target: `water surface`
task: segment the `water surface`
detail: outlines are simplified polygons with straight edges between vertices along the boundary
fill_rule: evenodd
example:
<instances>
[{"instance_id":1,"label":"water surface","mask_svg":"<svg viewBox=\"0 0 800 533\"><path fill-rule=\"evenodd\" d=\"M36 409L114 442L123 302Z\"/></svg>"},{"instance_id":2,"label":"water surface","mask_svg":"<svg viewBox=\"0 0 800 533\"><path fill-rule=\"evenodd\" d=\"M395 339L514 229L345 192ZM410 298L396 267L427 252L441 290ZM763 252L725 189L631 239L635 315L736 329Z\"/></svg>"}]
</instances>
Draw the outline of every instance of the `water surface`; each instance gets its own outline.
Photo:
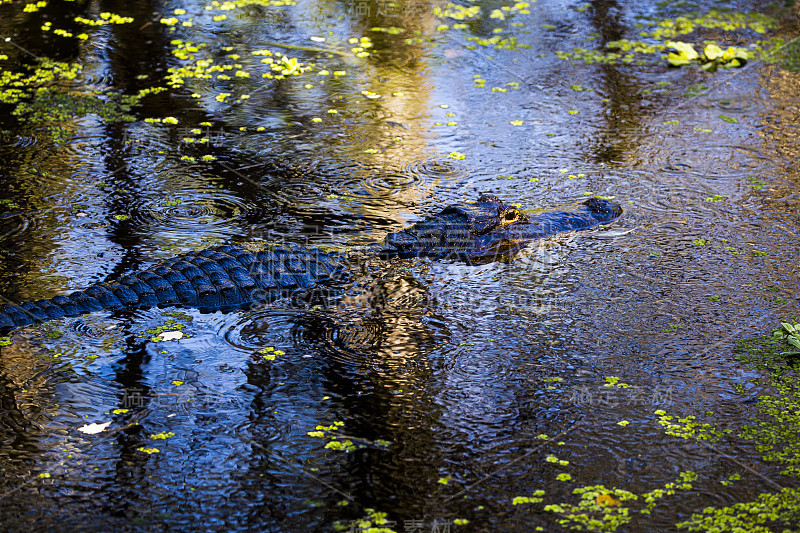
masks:
<instances>
[{"instance_id":1,"label":"water surface","mask_svg":"<svg viewBox=\"0 0 800 533\"><path fill-rule=\"evenodd\" d=\"M653 2L538 2L489 15L506 4L478 1L482 16L464 19L433 15L433 4L301 1L294 5L149 2L126 6L74 2L24 12L21 2L0 6L0 32L20 47L0 43L4 69L32 63L35 54L85 66L70 90L129 93L167 85L163 77L201 61L225 67L144 98L127 123L80 112L65 121L20 122L3 106L0 293L9 301L50 297L147 267L174 255L222 243L269 240L342 250L374 241L452 203L491 193L526 208L576 201L593 194L616 198L626 213L613 227L536 242L510 262L476 266L429 260L377 262L328 308L289 300L224 314L175 309L100 312L17 331L0 351L0 509L9 530L154 531L330 531L375 511L388 513L394 530L514 531L557 530L556 516L535 505L512 505L513 498L545 489L547 503L574 501L573 488L601 484L641 494L673 481L687 469L700 475L690 493L670 500L620 530L667 531L702 508L744 501L793 483L752 449L736 448L735 462L704 445L665 436L654 410L680 415L713 412L712 423L736 428L756 413L755 388L733 392L755 374L732 358L735 341L765 333L798 308L797 136L799 75L758 61L711 75L694 66L671 70L660 55L645 57L643 65L559 60L555 51L602 48L607 41L637 37L637 24L717 7L713 2L676 8ZM754 41L758 33L700 28L684 40ZM308 70L281 80L264 60L281 52ZM135 22L85 28L74 16L98 20L110 10ZM154 343L150 329L182 325L183 339ZM66 38L40 29L48 20L53 28L89 33L89 39ZM742 2L734 8L783 16L758 2ZM78 427L111 421L105 432L87 436ZM500 49L484 42L497 34L511 44ZM734 472L744 477L737 485L719 484ZM328 444L350 440L353 446L339 451ZM613 376L631 387L605 387Z\"/></svg>"}]
</instances>

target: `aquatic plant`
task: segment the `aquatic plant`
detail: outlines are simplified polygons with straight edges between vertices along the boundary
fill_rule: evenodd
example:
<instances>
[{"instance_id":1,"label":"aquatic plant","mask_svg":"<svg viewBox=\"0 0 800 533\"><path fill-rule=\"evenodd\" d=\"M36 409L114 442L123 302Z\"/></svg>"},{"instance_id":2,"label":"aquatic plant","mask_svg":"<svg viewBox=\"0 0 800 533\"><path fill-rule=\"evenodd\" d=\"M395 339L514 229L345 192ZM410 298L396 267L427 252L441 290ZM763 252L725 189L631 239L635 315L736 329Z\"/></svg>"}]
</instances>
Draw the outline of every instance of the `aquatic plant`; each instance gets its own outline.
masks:
<instances>
[{"instance_id":1,"label":"aquatic plant","mask_svg":"<svg viewBox=\"0 0 800 533\"><path fill-rule=\"evenodd\" d=\"M635 25L641 30L638 34L639 39L623 39L607 42L604 50L576 47L569 51L557 51L556 55L561 59L583 61L589 64L595 63L612 64L622 63L643 64L651 57L665 58L668 64L676 67L697 65L709 72L714 72L719 68L731 68L742 67L749 60L756 58L767 61L777 61L776 48L783 45L783 40L751 40L751 50L736 46L722 47L715 42L706 40L699 44L677 40L676 37L692 34L704 29L712 29L728 33L736 32L761 35L778 25L774 18L758 13L746 13L712 10L702 16L683 16L658 20L654 19Z\"/></svg>"},{"instance_id":2,"label":"aquatic plant","mask_svg":"<svg viewBox=\"0 0 800 533\"><path fill-rule=\"evenodd\" d=\"M581 496L578 503L562 503L545 505L544 510L559 515L558 524L565 528L581 531L615 531L621 526L630 522L636 514L650 514L656 505L656 501L677 491L692 489L692 482L698 478L696 473L689 471L680 473L679 479L664 485L664 487L640 494L617 488L609 488L602 485L585 486L573 489L573 494ZM543 502L544 490L537 490L530 496L521 496L513 498L512 505L539 503Z\"/></svg>"},{"instance_id":3,"label":"aquatic plant","mask_svg":"<svg viewBox=\"0 0 800 533\"><path fill-rule=\"evenodd\" d=\"M768 371L768 377L753 381L772 390L758 397L759 413L744 427L721 428L710 422L703 422L698 415L674 416L663 410L656 410L657 421L667 435L675 438L698 442L717 455L727 456L719 447L723 437L749 443L765 462L782 465L781 476L800 477L800 361L800 320L785 321L772 335L741 341L735 350L737 359L747 366ZM639 494L621 488L596 485L577 487L572 492L579 497L577 502L544 503L544 490L537 490L530 495L514 497L511 505L543 504L543 510L556 514L560 525L566 529L582 531L615 531L620 527L631 522L638 516L652 514L660 500L666 496L693 489L693 483L702 477L694 471L684 471L676 480L661 487ZM708 507L691 515L689 519L676 524L678 528L696 532L733 533L743 531L765 533L800 523L800 488L784 487L762 476L777 490L760 494L753 500L720 507ZM626 388L618 376L608 376L603 387ZM741 479L743 474L735 472L718 482L725 487ZM554 466L566 466L570 463L550 454L544 461ZM571 475L561 472L555 478L569 482ZM622 421L616 424L625 427L630 424ZM744 393L743 386L736 391Z\"/></svg>"},{"instance_id":4,"label":"aquatic plant","mask_svg":"<svg viewBox=\"0 0 800 533\"><path fill-rule=\"evenodd\" d=\"M753 380L757 384L767 387L767 393L758 397L758 415L752 418L752 424L739 428L737 436L752 445L765 462L775 463L783 467L781 475L795 478L800 477L800 375L797 370L797 350L800 346L800 323L781 322L781 328L774 331L773 335L740 341L735 350L737 359L745 365L769 372L766 377ZM729 532L743 531L765 533L772 531L774 527L791 527L800 523L800 488L772 485L781 490L759 494L756 499L719 508L709 507L676 526L692 531Z\"/></svg>"},{"instance_id":5,"label":"aquatic plant","mask_svg":"<svg viewBox=\"0 0 800 533\"><path fill-rule=\"evenodd\" d=\"M706 45L702 53L698 53L691 44L683 42L668 41L665 46L674 49L669 54L667 58L670 65L678 67L695 63L699 64L701 68L710 72L714 72L719 68L731 68L744 66L750 56L747 50L739 47L731 46L723 51L720 47L712 43Z\"/></svg>"}]
</instances>

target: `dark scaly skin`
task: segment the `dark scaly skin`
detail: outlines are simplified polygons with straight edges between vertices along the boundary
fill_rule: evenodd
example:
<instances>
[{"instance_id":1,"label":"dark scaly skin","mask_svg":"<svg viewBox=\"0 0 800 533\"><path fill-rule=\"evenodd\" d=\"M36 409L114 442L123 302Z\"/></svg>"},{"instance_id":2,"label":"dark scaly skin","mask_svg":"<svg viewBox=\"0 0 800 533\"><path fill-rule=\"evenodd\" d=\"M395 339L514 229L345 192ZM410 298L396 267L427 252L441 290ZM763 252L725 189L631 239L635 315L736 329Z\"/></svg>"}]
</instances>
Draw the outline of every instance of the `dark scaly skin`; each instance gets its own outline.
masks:
<instances>
[{"instance_id":1,"label":"dark scaly skin","mask_svg":"<svg viewBox=\"0 0 800 533\"><path fill-rule=\"evenodd\" d=\"M0 331L33 323L64 317L77 316L102 309L111 310L174 306L193 307L204 311L227 310L258 302L269 302L288 294L335 281L342 270L344 256L327 253L317 249L306 250L300 247L266 246L241 247L233 246L218 246L196 252L191 252L169 260L153 268L136 272L111 283L98 283L69 295L0 307Z\"/></svg>"},{"instance_id":2,"label":"dark scaly skin","mask_svg":"<svg viewBox=\"0 0 800 533\"><path fill-rule=\"evenodd\" d=\"M543 209L527 214L515 207L504 203L492 195L482 195L476 203L453 204L436 215L428 218L402 231L388 234L383 242L368 247L369 251L385 258L396 256L406 258L423 256L456 259L473 264L486 263L509 257L533 241L564 232L588 229L603 224L611 223L623 214L619 205L608 200L593 197L581 203L557 208Z\"/></svg>"},{"instance_id":3,"label":"dark scaly skin","mask_svg":"<svg viewBox=\"0 0 800 533\"><path fill-rule=\"evenodd\" d=\"M178 256L149 269L136 272L109 283L98 283L69 295L12 305L0 305L0 331L57 318L76 316L95 311L177 306L198 308L202 311L229 310L257 303L273 301L286 295L339 282L346 274L350 259L346 255L305 248L256 244L241 246L219 246ZM406 258L422 256L459 260L471 263L485 263L509 257L532 241L562 232L586 229L616 220L622 213L620 206L607 200L595 198L561 209L540 210L534 213L526 214L490 195L483 195L474 203L455 204L403 231L388 234L384 241L366 247L362 252L385 259L395 257Z\"/></svg>"}]
</instances>

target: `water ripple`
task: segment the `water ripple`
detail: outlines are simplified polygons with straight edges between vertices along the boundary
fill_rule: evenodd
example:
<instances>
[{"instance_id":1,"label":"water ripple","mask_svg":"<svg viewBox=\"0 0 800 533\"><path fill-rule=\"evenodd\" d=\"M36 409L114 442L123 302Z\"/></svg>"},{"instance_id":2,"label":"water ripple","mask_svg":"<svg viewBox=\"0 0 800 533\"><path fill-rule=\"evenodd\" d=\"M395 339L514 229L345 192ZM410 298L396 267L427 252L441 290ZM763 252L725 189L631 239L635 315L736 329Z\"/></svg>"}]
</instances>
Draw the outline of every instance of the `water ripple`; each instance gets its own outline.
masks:
<instances>
[{"instance_id":1,"label":"water ripple","mask_svg":"<svg viewBox=\"0 0 800 533\"><path fill-rule=\"evenodd\" d=\"M38 143L38 138L24 135L17 135L12 138L10 143L1 145L5 147L26 148L32 147Z\"/></svg>"},{"instance_id":2,"label":"water ripple","mask_svg":"<svg viewBox=\"0 0 800 533\"><path fill-rule=\"evenodd\" d=\"M424 185L426 176L423 174L416 174L386 173L374 170L360 177L355 177L342 183L343 194L350 196L366 198L391 196L399 194L412 188Z\"/></svg>"},{"instance_id":3,"label":"water ripple","mask_svg":"<svg viewBox=\"0 0 800 533\"><path fill-rule=\"evenodd\" d=\"M438 158L428 158L415 160L407 163L402 166L401 171L410 176L415 180L424 180L450 179L454 180L466 177L471 170L468 166L456 160L440 157Z\"/></svg>"},{"instance_id":4,"label":"water ripple","mask_svg":"<svg viewBox=\"0 0 800 533\"><path fill-rule=\"evenodd\" d=\"M732 96L719 99L710 103L715 108L729 112L733 112L744 113L752 111L756 107L754 103L754 99L743 96Z\"/></svg>"},{"instance_id":5,"label":"water ripple","mask_svg":"<svg viewBox=\"0 0 800 533\"><path fill-rule=\"evenodd\" d=\"M237 226L238 222L252 211L256 210L255 206L229 192L220 190L208 191L202 191L192 190L185 193L175 193L174 197L181 200L164 200L157 204L152 200L145 200L132 211L132 217L137 223L153 227L154 231L166 231L189 232L198 231L198 226L213 226L219 229Z\"/></svg>"},{"instance_id":6,"label":"water ripple","mask_svg":"<svg viewBox=\"0 0 800 533\"><path fill-rule=\"evenodd\" d=\"M36 218L34 213L30 212L22 212L20 213L8 213L0 214L0 240L4 240L12 237L18 234L27 232L31 226L35 225Z\"/></svg>"}]
</instances>

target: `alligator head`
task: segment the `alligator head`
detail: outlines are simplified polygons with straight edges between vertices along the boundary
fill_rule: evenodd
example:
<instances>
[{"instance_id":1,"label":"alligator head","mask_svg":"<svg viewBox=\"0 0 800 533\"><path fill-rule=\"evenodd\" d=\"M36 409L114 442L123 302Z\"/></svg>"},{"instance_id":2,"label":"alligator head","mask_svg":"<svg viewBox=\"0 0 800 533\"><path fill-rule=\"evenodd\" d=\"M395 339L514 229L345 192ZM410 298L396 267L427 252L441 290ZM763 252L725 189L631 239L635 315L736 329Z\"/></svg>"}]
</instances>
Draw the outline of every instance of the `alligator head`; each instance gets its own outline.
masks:
<instances>
[{"instance_id":1,"label":"alligator head","mask_svg":"<svg viewBox=\"0 0 800 533\"><path fill-rule=\"evenodd\" d=\"M622 213L621 206L608 200L593 197L578 204L525 213L516 207L504 203L493 195L484 194L474 203L454 204L404 230L388 234L383 242L372 249L383 257L397 256L403 258L422 256L459 259L471 263L485 263L509 257L532 241L563 232L586 229L616 220Z\"/></svg>"}]
</instances>

